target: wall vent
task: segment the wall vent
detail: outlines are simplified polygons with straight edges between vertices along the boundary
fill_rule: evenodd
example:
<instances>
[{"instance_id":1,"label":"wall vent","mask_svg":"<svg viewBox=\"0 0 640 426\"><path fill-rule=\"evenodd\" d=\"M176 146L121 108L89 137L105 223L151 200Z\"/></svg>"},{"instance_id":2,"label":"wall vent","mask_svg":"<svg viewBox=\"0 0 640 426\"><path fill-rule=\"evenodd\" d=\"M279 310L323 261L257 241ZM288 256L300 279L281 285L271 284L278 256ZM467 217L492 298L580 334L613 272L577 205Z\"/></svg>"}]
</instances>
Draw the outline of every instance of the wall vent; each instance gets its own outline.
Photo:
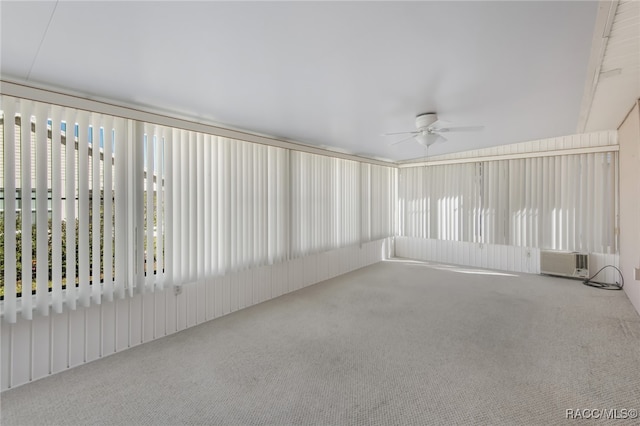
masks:
<instances>
[{"instance_id":1,"label":"wall vent","mask_svg":"<svg viewBox=\"0 0 640 426\"><path fill-rule=\"evenodd\" d=\"M585 253L562 251L540 250L540 270L541 274L553 275L557 276L577 278L588 278L589 274L589 255Z\"/></svg>"}]
</instances>

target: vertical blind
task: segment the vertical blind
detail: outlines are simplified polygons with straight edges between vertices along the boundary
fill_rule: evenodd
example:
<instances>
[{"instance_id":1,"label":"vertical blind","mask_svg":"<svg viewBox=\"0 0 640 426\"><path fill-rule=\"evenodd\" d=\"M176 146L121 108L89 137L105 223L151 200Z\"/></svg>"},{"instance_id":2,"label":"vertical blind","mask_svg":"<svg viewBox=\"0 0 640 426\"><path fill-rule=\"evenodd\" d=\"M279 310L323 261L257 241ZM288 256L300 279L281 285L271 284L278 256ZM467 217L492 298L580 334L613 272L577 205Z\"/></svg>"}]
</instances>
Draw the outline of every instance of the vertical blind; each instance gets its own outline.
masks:
<instances>
[{"instance_id":1,"label":"vertical blind","mask_svg":"<svg viewBox=\"0 0 640 426\"><path fill-rule=\"evenodd\" d=\"M42 315L125 297L141 292L193 282L206 277L279 262L309 254L395 235L395 227L404 236L607 253L616 252L618 152L554 156L411 168L397 169L225 138L10 97L2 95L1 124L0 216L2 316L15 323L18 313L30 320L34 311Z\"/></svg>"},{"instance_id":2,"label":"vertical blind","mask_svg":"<svg viewBox=\"0 0 640 426\"><path fill-rule=\"evenodd\" d=\"M299 257L312 253L359 242L359 163L352 161L299 152L291 152L291 159L291 237L292 257Z\"/></svg>"},{"instance_id":3,"label":"vertical blind","mask_svg":"<svg viewBox=\"0 0 640 426\"><path fill-rule=\"evenodd\" d=\"M2 315L8 322L15 322L18 314L29 320L35 311L42 315L131 296L136 292L153 291L171 285L187 284L206 277L279 262L312 253L394 235L396 169L257 144L11 97L1 96L0 236L2 245L0 282Z\"/></svg>"},{"instance_id":4,"label":"vertical blind","mask_svg":"<svg viewBox=\"0 0 640 426\"><path fill-rule=\"evenodd\" d=\"M156 126L153 132L146 133L147 140L158 140L155 150L157 156L164 158L164 176L159 180L164 188L155 198L147 194L148 212L153 208L153 199L159 199L154 211L165 211L158 214L157 224L151 224L150 214L145 229L147 244L146 264L149 265L153 258L163 259L167 279L174 285L189 283L208 276L222 275L228 272L284 261L287 257L288 221L288 150L187 131ZM157 247L149 253L153 236L158 240ZM162 269L158 265L154 270L157 277ZM166 247L166 252L161 254L160 247ZM161 208L160 200L166 200ZM154 187L147 181L148 188ZM147 273L148 284L151 275Z\"/></svg>"},{"instance_id":5,"label":"vertical blind","mask_svg":"<svg viewBox=\"0 0 640 426\"><path fill-rule=\"evenodd\" d=\"M361 185L362 207L362 241L370 241L384 238L390 235L395 235L396 184L397 176L397 169L376 165L363 163L361 166Z\"/></svg>"},{"instance_id":6,"label":"vertical blind","mask_svg":"<svg viewBox=\"0 0 640 426\"><path fill-rule=\"evenodd\" d=\"M291 152L291 212L292 257L298 257L317 252L387 237L394 234L394 224L395 194L397 170L393 168L299 152Z\"/></svg>"},{"instance_id":7,"label":"vertical blind","mask_svg":"<svg viewBox=\"0 0 640 426\"><path fill-rule=\"evenodd\" d=\"M617 253L616 223L617 217L617 200L618 152L613 152L509 160L507 165L508 183L508 200L503 200L504 208L509 214L506 234L503 238L506 244L523 246L602 253Z\"/></svg>"},{"instance_id":8,"label":"vertical blind","mask_svg":"<svg viewBox=\"0 0 640 426\"><path fill-rule=\"evenodd\" d=\"M439 166L407 168L401 169L399 191L400 207L400 230L404 236L462 241L481 241L481 235L481 165L476 163L468 163Z\"/></svg>"},{"instance_id":9,"label":"vertical blind","mask_svg":"<svg viewBox=\"0 0 640 426\"><path fill-rule=\"evenodd\" d=\"M92 302L99 304L103 298L111 301L115 292L123 295L127 280L125 273L126 233L123 229L123 217L127 187L124 163L127 157L124 133L125 119L117 118L2 96L3 155L1 215L3 244L2 265L3 314L11 323L16 320L19 296L22 316L30 320L33 310L47 316L51 305L54 312L61 312L64 304L74 309L76 305L87 306Z\"/></svg>"},{"instance_id":10,"label":"vertical blind","mask_svg":"<svg viewBox=\"0 0 640 426\"><path fill-rule=\"evenodd\" d=\"M414 237L555 249L605 253L617 252L616 224L618 152L606 152L493 161L401 169L399 195L401 235Z\"/></svg>"}]
</instances>

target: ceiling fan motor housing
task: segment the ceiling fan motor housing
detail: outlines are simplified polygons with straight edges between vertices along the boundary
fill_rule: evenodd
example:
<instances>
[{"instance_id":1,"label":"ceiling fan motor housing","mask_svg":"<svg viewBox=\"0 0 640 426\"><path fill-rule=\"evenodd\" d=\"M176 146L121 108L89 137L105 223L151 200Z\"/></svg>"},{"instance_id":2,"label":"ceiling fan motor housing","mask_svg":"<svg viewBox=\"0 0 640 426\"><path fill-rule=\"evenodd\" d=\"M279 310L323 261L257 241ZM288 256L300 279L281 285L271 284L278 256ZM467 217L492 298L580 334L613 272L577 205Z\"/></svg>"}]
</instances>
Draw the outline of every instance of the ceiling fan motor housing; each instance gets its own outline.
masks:
<instances>
[{"instance_id":1,"label":"ceiling fan motor housing","mask_svg":"<svg viewBox=\"0 0 640 426\"><path fill-rule=\"evenodd\" d=\"M437 121L437 114L433 113L424 113L417 116L415 121L416 127L418 130L422 130L427 128Z\"/></svg>"}]
</instances>

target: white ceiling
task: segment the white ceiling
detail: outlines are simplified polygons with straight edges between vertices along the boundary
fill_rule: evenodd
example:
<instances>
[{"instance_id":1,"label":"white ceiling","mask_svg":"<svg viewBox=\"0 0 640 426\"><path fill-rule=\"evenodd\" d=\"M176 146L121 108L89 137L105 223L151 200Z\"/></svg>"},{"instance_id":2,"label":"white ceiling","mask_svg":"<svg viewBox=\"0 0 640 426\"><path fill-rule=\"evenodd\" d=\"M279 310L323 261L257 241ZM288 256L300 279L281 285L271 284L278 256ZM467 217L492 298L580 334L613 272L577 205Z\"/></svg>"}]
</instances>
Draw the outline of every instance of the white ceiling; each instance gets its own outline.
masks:
<instances>
[{"instance_id":1,"label":"white ceiling","mask_svg":"<svg viewBox=\"0 0 640 426\"><path fill-rule=\"evenodd\" d=\"M424 148L412 141L395 146L388 145L399 138L381 138L379 133L414 129L414 115L434 111L455 125L485 125L484 132L449 134L449 142L432 146L429 155L441 154L576 133L597 10L597 2L218 2L103 2L16 3L1 1L1 70L3 78L71 90L89 97L98 97L212 121L232 127L316 145L337 147L353 154L398 160L424 156Z\"/></svg>"}]
</instances>

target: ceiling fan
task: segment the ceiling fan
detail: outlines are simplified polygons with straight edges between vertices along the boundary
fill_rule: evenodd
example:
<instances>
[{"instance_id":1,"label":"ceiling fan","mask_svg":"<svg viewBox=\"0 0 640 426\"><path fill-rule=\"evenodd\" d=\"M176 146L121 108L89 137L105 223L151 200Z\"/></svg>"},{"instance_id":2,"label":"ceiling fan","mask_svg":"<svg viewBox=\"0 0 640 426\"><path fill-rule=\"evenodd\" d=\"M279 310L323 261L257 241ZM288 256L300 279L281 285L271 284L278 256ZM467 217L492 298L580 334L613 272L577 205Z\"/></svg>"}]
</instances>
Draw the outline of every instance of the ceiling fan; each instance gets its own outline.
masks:
<instances>
[{"instance_id":1,"label":"ceiling fan","mask_svg":"<svg viewBox=\"0 0 640 426\"><path fill-rule=\"evenodd\" d=\"M402 132L386 133L381 136L406 135L410 135L409 137L393 143L390 145L396 145L407 141L411 139L415 139L420 144L428 147L435 143L448 141L441 133L472 131L477 131L482 130L485 126L463 126L451 127L448 122L438 120L437 113L423 113L416 116L415 123L417 131Z\"/></svg>"}]
</instances>

